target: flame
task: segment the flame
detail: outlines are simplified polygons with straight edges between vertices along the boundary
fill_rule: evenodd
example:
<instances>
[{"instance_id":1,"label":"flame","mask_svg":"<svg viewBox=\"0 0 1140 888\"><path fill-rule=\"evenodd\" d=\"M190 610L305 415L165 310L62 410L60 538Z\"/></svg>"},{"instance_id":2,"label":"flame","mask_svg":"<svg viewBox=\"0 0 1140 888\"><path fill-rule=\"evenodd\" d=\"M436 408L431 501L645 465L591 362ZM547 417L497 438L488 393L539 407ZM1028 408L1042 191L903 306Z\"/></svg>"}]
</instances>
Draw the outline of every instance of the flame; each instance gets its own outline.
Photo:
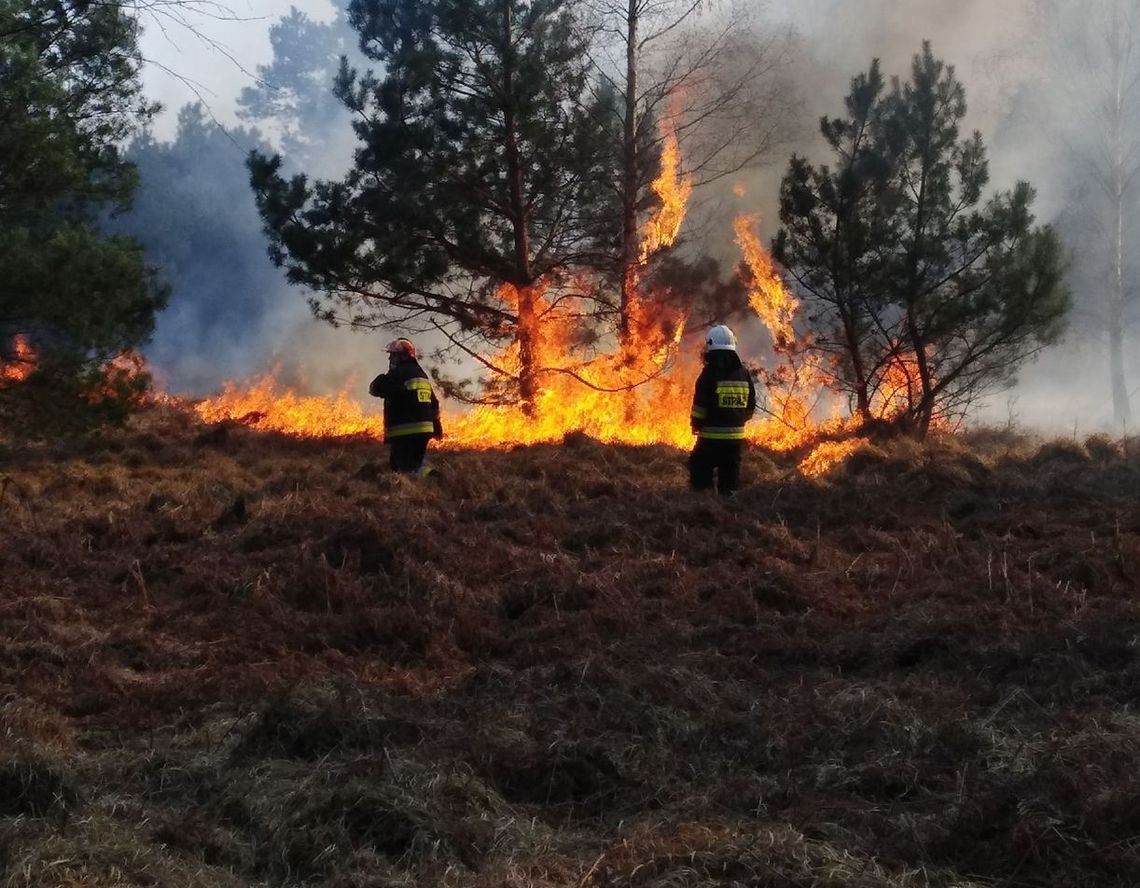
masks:
<instances>
[{"instance_id":1,"label":"flame","mask_svg":"<svg viewBox=\"0 0 1140 888\"><path fill-rule=\"evenodd\" d=\"M865 439L857 437L824 442L818 445L799 463L798 468L801 473L809 477L819 477L828 473L831 469L844 462L865 443Z\"/></svg>"},{"instance_id":2,"label":"flame","mask_svg":"<svg viewBox=\"0 0 1140 888\"><path fill-rule=\"evenodd\" d=\"M621 344L627 364L653 365L665 362L682 338L685 318L666 315L662 306L647 306L640 294L642 272L652 258L675 243L683 225L693 188L693 178L681 173L681 152L674 119L670 116L663 119L661 126L662 145L661 168L658 176L650 186L661 202L655 212L642 226L637 266L626 269L625 335Z\"/></svg>"},{"instance_id":3,"label":"flame","mask_svg":"<svg viewBox=\"0 0 1140 888\"><path fill-rule=\"evenodd\" d=\"M126 349L99 367L95 376L82 396L90 403L97 404L109 401L132 404L138 406L163 403L167 398L153 391L150 386L152 379L145 356L132 349Z\"/></svg>"},{"instance_id":4,"label":"flame","mask_svg":"<svg viewBox=\"0 0 1140 888\"><path fill-rule=\"evenodd\" d=\"M693 188L693 177L681 174L681 152L675 124L672 118L667 118L661 123L662 137L661 171L651 187L662 203L660 208L642 229L640 259L642 266L656 253L672 245L678 236L686 215Z\"/></svg>"},{"instance_id":5,"label":"flame","mask_svg":"<svg viewBox=\"0 0 1140 888\"><path fill-rule=\"evenodd\" d=\"M529 337L531 388L529 403L488 404L478 407L464 415L444 418L450 446L479 448L557 442L571 432L580 432L610 443L672 444L691 439L687 416L654 410L654 404L683 399L680 380L663 372L684 331L681 325L672 330L663 325L638 325L639 334L614 354L590 357L575 342L578 318L570 303L548 298L546 288L536 285L528 295L509 285L503 289L504 302L513 307L526 302L533 306L534 328L523 333ZM516 378L527 371L522 362L522 345L518 341L489 361L500 371Z\"/></svg>"},{"instance_id":6,"label":"flame","mask_svg":"<svg viewBox=\"0 0 1140 888\"><path fill-rule=\"evenodd\" d=\"M756 425L749 438L773 449L784 451L799 447L819 433L812 418L813 402L818 400L824 379L818 356L808 351L797 336L794 322L800 303L785 285L770 256L764 248L757 232L758 216L738 215L734 222L736 238L748 270L749 298L750 305L771 336L775 353L782 360L778 366L765 374L771 404L772 422Z\"/></svg>"},{"instance_id":7,"label":"flame","mask_svg":"<svg viewBox=\"0 0 1140 888\"><path fill-rule=\"evenodd\" d=\"M756 231L758 216L738 215L734 223L736 238L752 276L752 287L750 293L750 302L754 311L772 334L777 352L787 352L794 346L796 339L793 323L799 307L799 302L786 288L771 257L763 247Z\"/></svg>"},{"instance_id":8,"label":"flame","mask_svg":"<svg viewBox=\"0 0 1140 888\"><path fill-rule=\"evenodd\" d=\"M688 419L693 387L700 365L699 353L681 348L687 318L641 297L641 273L654 254L676 242L693 188L692 178L683 175L678 140L672 120L662 123L663 146L660 175L652 185L661 205L642 227L638 266L628 271L627 331L611 353L597 354L582 336L583 305L548 281L527 286L502 285L498 296L517 319L514 342L484 360L500 381L491 380L490 396L517 393L515 397L481 405L465 413L444 414L445 447L479 449L560 442L570 433L583 433L604 442L638 445L662 444L687 449L694 440ZM814 418L828 394L822 359L794 329L799 303L786 286L758 236L756 216L740 215L733 227L747 267L750 305L771 336L779 365L761 372L770 402L767 418L750 424L748 440L780 452L806 452L797 465L804 475L821 476L846 459L863 441L854 437L854 421L836 416L822 422ZM308 437L382 436L383 424L377 410L366 410L348 389L329 397L310 397L280 386L272 374L247 385L227 384L219 396L197 404L197 413L205 422L239 421L257 428ZM898 408L912 378L905 360L886 372L876 409L885 416Z\"/></svg>"},{"instance_id":9,"label":"flame","mask_svg":"<svg viewBox=\"0 0 1140 888\"><path fill-rule=\"evenodd\" d=\"M279 384L276 371L259 379L247 386L227 382L218 396L202 401L195 406L195 411L204 422L215 423L230 421L245 424L263 431L279 432L305 438L366 436L380 438L383 433L383 421L381 416L367 412L347 389L334 396L305 396Z\"/></svg>"},{"instance_id":10,"label":"flame","mask_svg":"<svg viewBox=\"0 0 1140 888\"><path fill-rule=\"evenodd\" d=\"M884 372L872 399L872 412L876 418L889 421L906 415L921 401L922 395L921 375L916 353L896 343L893 350L894 354ZM931 421L931 428L945 430L952 426L952 418L937 410Z\"/></svg>"},{"instance_id":11,"label":"flame","mask_svg":"<svg viewBox=\"0 0 1140 888\"><path fill-rule=\"evenodd\" d=\"M821 477L842 463L866 441L857 434L857 420L834 415L826 421L817 421L814 416L819 406L827 400L829 375L824 365L824 357L811 349L810 337L797 335L795 322L800 306L799 300L788 290L769 253L764 249L757 230L759 217L741 214L734 221L736 239L749 272L750 305L772 337L774 351L781 361L777 367L764 373L771 404L771 420L751 426L749 440L781 453L809 448L808 455L798 462L798 470L807 477ZM890 399L884 390L884 411ZM892 387L890 398L898 391Z\"/></svg>"},{"instance_id":12,"label":"flame","mask_svg":"<svg viewBox=\"0 0 1140 888\"><path fill-rule=\"evenodd\" d=\"M14 337L13 343L12 356L10 360L0 362L0 384L22 382L29 378L35 371L38 365L39 354L25 334L19 334Z\"/></svg>"}]
</instances>

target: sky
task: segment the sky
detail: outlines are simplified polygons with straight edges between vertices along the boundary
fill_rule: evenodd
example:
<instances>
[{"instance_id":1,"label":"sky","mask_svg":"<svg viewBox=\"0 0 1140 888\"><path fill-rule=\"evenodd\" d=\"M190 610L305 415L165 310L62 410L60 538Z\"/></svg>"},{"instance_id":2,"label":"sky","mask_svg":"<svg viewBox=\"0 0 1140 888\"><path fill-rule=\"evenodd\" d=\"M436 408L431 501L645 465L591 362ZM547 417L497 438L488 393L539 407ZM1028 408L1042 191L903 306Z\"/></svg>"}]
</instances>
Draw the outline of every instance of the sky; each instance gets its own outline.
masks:
<instances>
[{"instance_id":1,"label":"sky","mask_svg":"<svg viewBox=\"0 0 1140 888\"><path fill-rule=\"evenodd\" d=\"M832 108L841 100L849 76L880 56L887 71L903 71L924 38L934 38L939 55L955 60L961 75L972 87L972 121L984 130L1001 109L1009 87L1017 81L1017 35L1024 25L1028 7L1024 0L735 0L744 6L753 7L775 28L793 26L828 64L824 68L844 73L812 83L808 100ZM143 35L143 52L151 63L144 74L148 94L168 108L156 131L162 137L173 131L173 113L186 102L202 99L221 123L233 123L237 94L254 79L257 66L270 60L269 26L294 6L318 20L330 20L333 11L332 0L226 0L219 18L208 14L208 7L185 15L195 30L170 20L150 20Z\"/></svg>"},{"instance_id":2,"label":"sky","mask_svg":"<svg viewBox=\"0 0 1140 888\"><path fill-rule=\"evenodd\" d=\"M332 0L225 0L217 15L210 14L208 5L186 12L184 21L152 18L145 22L141 48L148 63L144 69L144 87L149 97L162 103L164 112L153 129L160 140L173 135L177 110L187 103L201 100L217 120L224 124L236 123L236 101L241 90L255 80L257 66L271 61L269 27L294 6L317 20L326 21L333 17Z\"/></svg>"}]
</instances>

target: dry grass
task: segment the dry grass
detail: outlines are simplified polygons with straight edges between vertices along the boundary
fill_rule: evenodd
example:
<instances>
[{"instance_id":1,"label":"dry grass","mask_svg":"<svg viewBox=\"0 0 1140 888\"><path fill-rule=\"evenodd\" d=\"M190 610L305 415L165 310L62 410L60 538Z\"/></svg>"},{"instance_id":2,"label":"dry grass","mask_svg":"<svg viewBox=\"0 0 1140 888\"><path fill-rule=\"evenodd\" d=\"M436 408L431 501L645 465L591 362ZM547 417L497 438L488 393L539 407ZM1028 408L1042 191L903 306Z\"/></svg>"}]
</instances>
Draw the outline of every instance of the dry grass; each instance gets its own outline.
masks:
<instances>
[{"instance_id":1,"label":"dry grass","mask_svg":"<svg viewBox=\"0 0 1140 888\"><path fill-rule=\"evenodd\" d=\"M373 442L302 442L197 426L178 414L153 413L131 430L67 446L8 443L0 448L0 885L664 886L1130 886L1140 883L1140 777L1136 776L1140 555L1140 449L1132 441L1039 442L1000 433L867 448L827 479L803 481L782 458L752 454L749 487L730 503L686 492L683 457L667 449L607 448L586 440L502 453L436 454L442 476L427 484L389 475Z\"/></svg>"}]
</instances>

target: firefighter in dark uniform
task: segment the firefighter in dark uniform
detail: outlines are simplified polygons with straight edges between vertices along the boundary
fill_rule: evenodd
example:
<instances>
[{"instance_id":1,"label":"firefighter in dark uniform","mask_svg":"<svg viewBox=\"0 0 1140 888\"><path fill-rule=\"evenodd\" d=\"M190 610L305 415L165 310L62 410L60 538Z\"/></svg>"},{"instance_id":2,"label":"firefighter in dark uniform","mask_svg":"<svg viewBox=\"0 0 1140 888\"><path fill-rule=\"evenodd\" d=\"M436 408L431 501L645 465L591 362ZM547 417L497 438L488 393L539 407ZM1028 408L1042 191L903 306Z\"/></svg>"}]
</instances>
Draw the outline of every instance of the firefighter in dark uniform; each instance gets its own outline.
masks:
<instances>
[{"instance_id":1,"label":"firefighter in dark uniform","mask_svg":"<svg viewBox=\"0 0 1140 888\"><path fill-rule=\"evenodd\" d=\"M411 341L402 338L394 341L387 346L389 357L389 371L374 378L369 389L370 395L384 399L385 441L389 444L391 468L396 472L426 475L432 472L422 464L431 438L441 439L443 435L438 401L427 376L417 360L415 347Z\"/></svg>"},{"instance_id":2,"label":"firefighter in dark uniform","mask_svg":"<svg viewBox=\"0 0 1140 888\"><path fill-rule=\"evenodd\" d=\"M739 486L740 468L745 439L745 426L756 410L756 392L751 375L740 359L736 349L736 338L731 329L724 325L714 327L708 332L704 357L705 366L697 381L691 417L693 431L699 437L689 460L691 487L696 490L713 490L715 485L721 495L731 495Z\"/></svg>"}]
</instances>

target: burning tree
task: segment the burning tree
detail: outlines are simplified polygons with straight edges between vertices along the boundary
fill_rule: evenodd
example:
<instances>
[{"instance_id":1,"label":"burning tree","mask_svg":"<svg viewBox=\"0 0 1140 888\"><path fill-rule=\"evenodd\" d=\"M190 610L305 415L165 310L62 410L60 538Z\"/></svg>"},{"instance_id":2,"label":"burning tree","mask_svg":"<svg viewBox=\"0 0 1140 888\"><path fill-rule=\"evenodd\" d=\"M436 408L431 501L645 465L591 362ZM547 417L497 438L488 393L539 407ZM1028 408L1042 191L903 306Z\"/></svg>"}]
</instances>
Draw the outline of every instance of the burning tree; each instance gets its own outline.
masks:
<instances>
[{"instance_id":1,"label":"burning tree","mask_svg":"<svg viewBox=\"0 0 1140 888\"><path fill-rule=\"evenodd\" d=\"M621 337L626 347L637 349L637 340L657 332L662 305L643 306L646 267L674 245L693 189L733 174L762 159L777 144L786 121L787 89L774 75L786 61L786 36L760 36L739 5L725 9L711 0L591 0L600 89L613 91L615 102L601 104L613 114L616 125L610 129L614 173L610 180L615 208L621 220L612 263ZM683 280L691 295L694 282L704 286L717 272L715 265L685 266L671 256L660 281ZM661 284L655 295L664 296L670 287ZM646 212L652 213L653 221L646 225Z\"/></svg>"},{"instance_id":2,"label":"burning tree","mask_svg":"<svg viewBox=\"0 0 1140 888\"><path fill-rule=\"evenodd\" d=\"M835 166L817 166L794 157L781 190L781 229L774 250L807 300L814 336L807 346L828 358L820 365L837 390L850 395L863 422L883 417L925 435L935 422L959 416L984 392L1009 382L1019 365L1059 336L1069 307L1061 245L1051 228L1034 227L1032 188L1026 183L984 200L990 173L980 132L960 139L960 125L966 113L965 90L952 69L935 58L928 43L913 62L911 79L887 91L877 64L853 82L845 119L822 121L821 132L836 158Z\"/></svg>"},{"instance_id":3,"label":"burning tree","mask_svg":"<svg viewBox=\"0 0 1140 888\"><path fill-rule=\"evenodd\" d=\"M342 67L335 92L355 116L359 143L354 167L342 181L310 183L303 175L287 180L280 174L281 160L254 153L250 160L252 181L276 261L287 267L290 279L316 290L314 309L327 320L363 326L391 325L440 331L459 351L481 360L497 375L499 397L533 399L544 322L550 314L566 311L568 294L583 296L576 273L595 264L598 245L613 235L600 192L605 172L600 112L581 102L590 75L585 42L565 0L459 2L455 0L353 0L349 15L367 57L382 67L382 74ZM481 357L488 345L515 344L511 362L495 363Z\"/></svg>"}]
</instances>

